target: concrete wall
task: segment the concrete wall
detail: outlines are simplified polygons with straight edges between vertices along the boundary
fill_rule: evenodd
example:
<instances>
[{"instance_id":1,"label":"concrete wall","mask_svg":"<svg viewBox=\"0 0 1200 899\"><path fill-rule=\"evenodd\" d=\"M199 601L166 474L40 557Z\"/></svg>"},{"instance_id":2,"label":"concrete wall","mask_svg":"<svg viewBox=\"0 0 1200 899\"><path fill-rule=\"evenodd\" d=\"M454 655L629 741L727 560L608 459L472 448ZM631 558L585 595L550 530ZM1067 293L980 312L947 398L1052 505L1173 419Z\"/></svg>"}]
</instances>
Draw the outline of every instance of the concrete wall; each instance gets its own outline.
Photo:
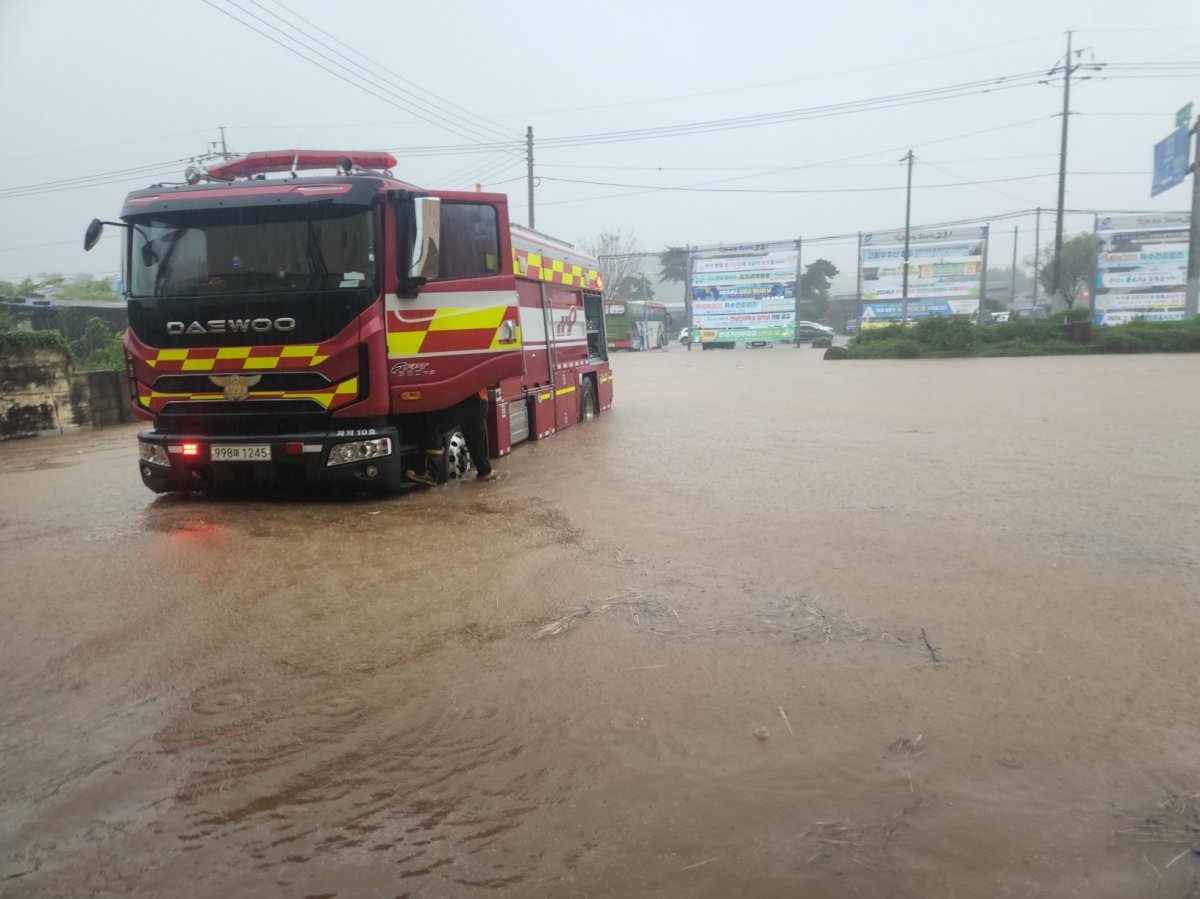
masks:
<instances>
[{"instance_id":1,"label":"concrete wall","mask_svg":"<svg viewBox=\"0 0 1200 899\"><path fill-rule=\"evenodd\" d=\"M74 376L71 388L71 399L74 420L81 425L89 424L93 427L103 427L131 422L133 418L130 405L127 376L124 371L83 372Z\"/></svg>"},{"instance_id":2,"label":"concrete wall","mask_svg":"<svg viewBox=\"0 0 1200 899\"><path fill-rule=\"evenodd\" d=\"M62 432L80 427L104 427L132 421L126 375L123 371L72 373L69 359L62 351L39 349L25 354L0 357L0 439L36 435L43 432Z\"/></svg>"},{"instance_id":3,"label":"concrete wall","mask_svg":"<svg viewBox=\"0 0 1200 899\"><path fill-rule=\"evenodd\" d=\"M61 431L73 424L71 412L71 372L69 359L63 351L39 349L12 356L0 356L0 438L35 435L43 431Z\"/></svg>"}]
</instances>

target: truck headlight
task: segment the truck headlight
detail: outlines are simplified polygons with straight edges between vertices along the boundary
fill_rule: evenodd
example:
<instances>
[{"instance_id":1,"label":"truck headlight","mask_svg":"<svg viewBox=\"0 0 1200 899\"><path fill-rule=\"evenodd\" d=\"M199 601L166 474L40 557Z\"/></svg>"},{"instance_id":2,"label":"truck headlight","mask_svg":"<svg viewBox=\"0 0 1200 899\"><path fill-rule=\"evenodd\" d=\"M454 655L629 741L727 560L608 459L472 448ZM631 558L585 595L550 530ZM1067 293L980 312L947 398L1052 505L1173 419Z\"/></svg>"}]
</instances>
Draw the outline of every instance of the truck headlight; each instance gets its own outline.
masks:
<instances>
[{"instance_id":1,"label":"truck headlight","mask_svg":"<svg viewBox=\"0 0 1200 899\"><path fill-rule=\"evenodd\" d=\"M170 461L165 447L155 444L139 441L139 456L141 461L166 468L170 468Z\"/></svg>"},{"instance_id":2,"label":"truck headlight","mask_svg":"<svg viewBox=\"0 0 1200 899\"><path fill-rule=\"evenodd\" d=\"M378 439L360 440L337 444L331 447L327 462L327 467L331 467L390 455L392 451L392 446L390 438L376 438Z\"/></svg>"}]
</instances>

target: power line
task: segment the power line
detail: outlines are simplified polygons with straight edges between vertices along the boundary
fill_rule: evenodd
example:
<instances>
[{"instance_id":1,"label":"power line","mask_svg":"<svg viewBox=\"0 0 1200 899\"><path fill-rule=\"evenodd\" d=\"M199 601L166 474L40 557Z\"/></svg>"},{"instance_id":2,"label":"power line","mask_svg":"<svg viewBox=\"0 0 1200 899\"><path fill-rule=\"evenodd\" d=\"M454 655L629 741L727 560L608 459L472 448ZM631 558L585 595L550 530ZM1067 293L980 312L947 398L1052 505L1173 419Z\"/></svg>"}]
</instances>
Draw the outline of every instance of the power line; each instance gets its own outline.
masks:
<instances>
[{"instance_id":1,"label":"power line","mask_svg":"<svg viewBox=\"0 0 1200 899\"><path fill-rule=\"evenodd\" d=\"M133 181L142 181L154 175L165 174L178 170L179 166L194 161L194 157L167 161L91 175L0 189L0 200L32 196Z\"/></svg>"},{"instance_id":2,"label":"power line","mask_svg":"<svg viewBox=\"0 0 1200 899\"><path fill-rule=\"evenodd\" d=\"M1042 116L999 125L921 142L920 146L927 146L954 141L1046 121L1046 117ZM897 152L906 146L891 147L827 161L822 163L813 163L776 170L769 175L802 169L821 167L830 163L847 162ZM541 205L558 205L599 200L608 200L657 192L652 188L625 193L554 201L544 201ZM751 175L695 183L689 186L705 186L758 177Z\"/></svg>"},{"instance_id":3,"label":"power line","mask_svg":"<svg viewBox=\"0 0 1200 899\"><path fill-rule=\"evenodd\" d=\"M451 107L464 114L456 117L470 124L478 121L479 127L493 132L497 137L507 138L509 133L500 126L492 123L485 118L447 99L436 94L408 79L374 59L362 55L361 46L356 46L346 43L308 19L289 9L279 0L271 0L291 16L299 20L352 52L399 81L411 86L421 93L429 96L439 104L439 108ZM427 106L431 105L410 91L404 91ZM256 5L261 6L256 0L252 0ZM349 58L339 53L345 60Z\"/></svg>"},{"instance_id":4,"label":"power line","mask_svg":"<svg viewBox=\"0 0 1200 899\"><path fill-rule=\"evenodd\" d=\"M746 116L742 116L623 131L591 133L538 140L539 150L574 147L692 135L860 113L950 99L960 98L1037 85L1043 76L1041 72L1030 72L979 81L965 82L932 89L887 95L839 103ZM445 155L463 152L478 152L479 146L443 145L416 147L394 147L387 150L399 156Z\"/></svg>"},{"instance_id":5,"label":"power line","mask_svg":"<svg viewBox=\"0 0 1200 899\"><path fill-rule=\"evenodd\" d=\"M201 1L293 54L314 65L355 88L371 95L393 107L415 116L426 123L450 132L475 143L475 149L490 145L485 141L478 141L479 134L468 133L467 127L436 113L429 117L397 97L404 90L372 83L363 83L362 77L351 69L286 33L274 25L241 6L234 0L225 0L230 5L274 31L289 41L300 46L308 53L302 52L242 19L210 0ZM314 59L309 53L314 53L349 74L350 78ZM379 90L391 93L392 97L384 96Z\"/></svg>"},{"instance_id":6,"label":"power line","mask_svg":"<svg viewBox=\"0 0 1200 899\"><path fill-rule=\"evenodd\" d=\"M967 48L891 62L820 73L780 81L760 83L700 92L641 99L629 102L613 103L537 111L520 115L545 115L592 111L600 109L621 108L634 105L651 104L698 98L715 95L742 92L782 86L814 80L837 77L844 75L857 75L867 72L921 63L966 54L974 54L982 51L1044 40L1057 34L1048 33L1032 37Z\"/></svg>"},{"instance_id":7,"label":"power line","mask_svg":"<svg viewBox=\"0 0 1200 899\"><path fill-rule=\"evenodd\" d=\"M801 189L779 188L726 188L644 185L542 176L542 180L559 182L666 192L738 193L759 194L818 194L831 193L835 194L854 193L888 192L907 189L903 186L887 186L856 188L811 188ZM1055 172L1034 175L1017 176L969 182L918 185L913 189L923 189L956 187L1032 180L1057 176Z\"/></svg>"}]
</instances>

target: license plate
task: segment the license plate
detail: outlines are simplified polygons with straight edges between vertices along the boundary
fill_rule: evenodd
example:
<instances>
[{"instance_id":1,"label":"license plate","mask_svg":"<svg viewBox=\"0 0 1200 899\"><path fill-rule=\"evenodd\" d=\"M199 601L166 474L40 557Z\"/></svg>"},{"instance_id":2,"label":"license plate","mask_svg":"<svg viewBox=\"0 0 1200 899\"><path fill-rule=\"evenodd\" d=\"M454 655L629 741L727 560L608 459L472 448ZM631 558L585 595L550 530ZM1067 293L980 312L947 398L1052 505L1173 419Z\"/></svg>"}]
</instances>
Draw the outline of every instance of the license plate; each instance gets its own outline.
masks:
<instances>
[{"instance_id":1,"label":"license plate","mask_svg":"<svg viewBox=\"0 0 1200 899\"><path fill-rule=\"evenodd\" d=\"M271 461L271 445L211 445L210 450L210 460L215 461Z\"/></svg>"}]
</instances>

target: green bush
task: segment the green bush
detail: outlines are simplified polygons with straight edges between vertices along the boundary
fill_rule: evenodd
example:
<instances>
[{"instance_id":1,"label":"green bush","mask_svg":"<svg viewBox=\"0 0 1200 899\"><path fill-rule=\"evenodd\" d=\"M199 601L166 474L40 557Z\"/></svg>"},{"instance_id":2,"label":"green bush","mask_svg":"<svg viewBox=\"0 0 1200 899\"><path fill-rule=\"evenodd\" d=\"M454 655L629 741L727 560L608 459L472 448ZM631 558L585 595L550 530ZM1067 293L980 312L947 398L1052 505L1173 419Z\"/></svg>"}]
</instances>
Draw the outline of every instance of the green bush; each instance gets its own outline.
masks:
<instances>
[{"instance_id":1,"label":"green bush","mask_svg":"<svg viewBox=\"0 0 1200 899\"><path fill-rule=\"evenodd\" d=\"M896 344L905 341L904 337L892 340L869 339L864 341L856 337L847 344L847 358L856 359L876 359L897 358L895 351Z\"/></svg>"},{"instance_id":2,"label":"green bush","mask_svg":"<svg viewBox=\"0 0 1200 899\"><path fill-rule=\"evenodd\" d=\"M968 316L931 316L917 321L912 330L912 337L922 350L929 350L939 354L954 355L972 355L980 340L980 327Z\"/></svg>"},{"instance_id":3,"label":"green bush","mask_svg":"<svg viewBox=\"0 0 1200 899\"><path fill-rule=\"evenodd\" d=\"M1049 318L1049 322L1053 324L1065 324L1078 321L1087 321L1091 319L1092 315L1090 309L1086 307L1072 307L1056 313Z\"/></svg>"},{"instance_id":4,"label":"green bush","mask_svg":"<svg viewBox=\"0 0 1200 899\"><path fill-rule=\"evenodd\" d=\"M66 341L62 334L56 331L13 331L0 334L0 354L16 357L28 357L38 350L58 350L69 356L70 352Z\"/></svg>"},{"instance_id":5,"label":"green bush","mask_svg":"<svg viewBox=\"0 0 1200 899\"><path fill-rule=\"evenodd\" d=\"M91 317L84 324L80 338L71 343L72 354L77 361L77 369L83 371L105 371L120 370L124 364L124 356L122 332L115 333L108 323L97 317Z\"/></svg>"},{"instance_id":6,"label":"green bush","mask_svg":"<svg viewBox=\"0 0 1200 899\"><path fill-rule=\"evenodd\" d=\"M993 324L983 329L982 342L986 344L1004 344L1012 342L1033 343L1062 342L1061 326L1052 325L1045 321L1019 319Z\"/></svg>"},{"instance_id":7,"label":"green bush","mask_svg":"<svg viewBox=\"0 0 1200 899\"><path fill-rule=\"evenodd\" d=\"M1200 352L1200 319L1180 322L1153 322L1137 319L1127 324L1093 328L1092 343L1096 351L1116 353L1147 352Z\"/></svg>"},{"instance_id":8,"label":"green bush","mask_svg":"<svg viewBox=\"0 0 1200 899\"><path fill-rule=\"evenodd\" d=\"M966 356L1021 356L1059 354L1169 352L1200 352L1200 319L1183 322L1158 322L1136 319L1126 324L1091 328L1091 342L1082 346L1067 340L1069 324L1087 320L1087 309L1077 309L1062 313L1049 320L1017 320L980 327L968 317L933 317L920 320L908 328L898 325L865 329L851 339L847 347L848 359L867 359Z\"/></svg>"},{"instance_id":9,"label":"green bush","mask_svg":"<svg viewBox=\"0 0 1200 899\"><path fill-rule=\"evenodd\" d=\"M988 346L981 355L992 357L1014 357L1075 354L1086 354L1092 351L1090 347L1073 344L1061 341L1050 341L1046 340L1028 341L1019 339Z\"/></svg>"},{"instance_id":10,"label":"green bush","mask_svg":"<svg viewBox=\"0 0 1200 899\"><path fill-rule=\"evenodd\" d=\"M870 342L880 341L885 342L905 337L910 333L904 326L897 324L880 327L863 328L854 336L853 341Z\"/></svg>"}]
</instances>

